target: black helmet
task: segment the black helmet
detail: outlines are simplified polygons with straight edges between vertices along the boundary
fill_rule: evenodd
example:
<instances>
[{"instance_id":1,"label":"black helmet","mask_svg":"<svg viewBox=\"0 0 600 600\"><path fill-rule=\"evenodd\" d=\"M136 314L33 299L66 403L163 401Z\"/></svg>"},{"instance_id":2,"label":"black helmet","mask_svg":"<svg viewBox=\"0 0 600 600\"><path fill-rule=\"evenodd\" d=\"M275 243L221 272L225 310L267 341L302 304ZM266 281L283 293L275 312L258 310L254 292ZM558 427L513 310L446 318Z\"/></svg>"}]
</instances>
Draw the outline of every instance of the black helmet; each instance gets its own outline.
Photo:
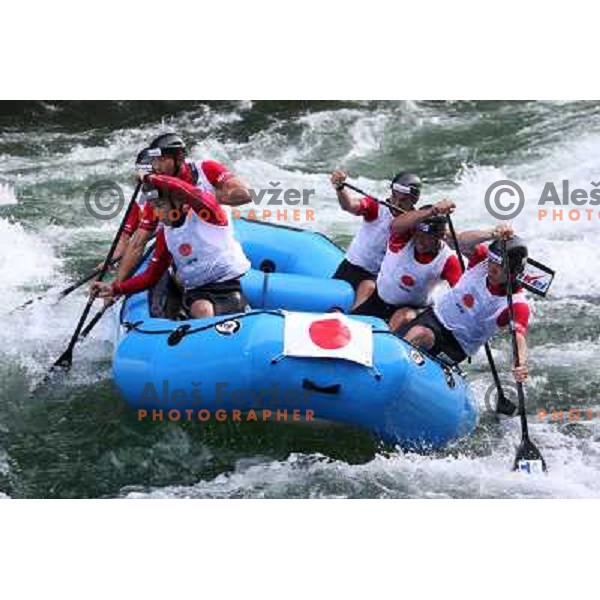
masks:
<instances>
[{"instance_id":1,"label":"black helmet","mask_svg":"<svg viewBox=\"0 0 600 600\"><path fill-rule=\"evenodd\" d=\"M135 170L143 172L148 173L152 171L152 156L149 155L149 148L145 148L139 152L136 158L135 165Z\"/></svg>"},{"instance_id":2,"label":"black helmet","mask_svg":"<svg viewBox=\"0 0 600 600\"><path fill-rule=\"evenodd\" d=\"M413 173L398 173L393 179L391 185L392 191L409 195L416 201L420 198L422 183L421 178L417 175Z\"/></svg>"},{"instance_id":3,"label":"black helmet","mask_svg":"<svg viewBox=\"0 0 600 600\"><path fill-rule=\"evenodd\" d=\"M174 133L164 133L155 138L151 143L148 149L148 152L151 157L162 156L176 156L180 153L186 154L186 146L182 138L178 135Z\"/></svg>"},{"instance_id":4,"label":"black helmet","mask_svg":"<svg viewBox=\"0 0 600 600\"><path fill-rule=\"evenodd\" d=\"M517 236L514 236L506 241L506 250L508 255L509 267L509 272L513 275L519 275L524 269L526 265L528 254L527 246L523 239ZM499 264L503 264L503 249L501 240L496 240L488 247L488 256L490 260Z\"/></svg>"},{"instance_id":5,"label":"black helmet","mask_svg":"<svg viewBox=\"0 0 600 600\"><path fill-rule=\"evenodd\" d=\"M447 226L447 218L442 215L433 215L419 222L416 226L416 231L436 236L437 237L444 237ZM428 205L421 207L421 210L432 208L432 205Z\"/></svg>"}]
</instances>

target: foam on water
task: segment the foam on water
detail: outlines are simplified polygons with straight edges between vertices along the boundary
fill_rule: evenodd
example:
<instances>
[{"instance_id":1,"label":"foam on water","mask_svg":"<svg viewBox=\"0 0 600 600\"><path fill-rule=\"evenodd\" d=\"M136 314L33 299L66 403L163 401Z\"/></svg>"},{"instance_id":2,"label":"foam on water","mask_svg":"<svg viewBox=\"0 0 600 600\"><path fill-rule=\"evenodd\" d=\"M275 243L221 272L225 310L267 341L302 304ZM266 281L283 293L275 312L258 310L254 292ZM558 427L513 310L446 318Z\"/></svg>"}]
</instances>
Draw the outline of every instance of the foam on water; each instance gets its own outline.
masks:
<instances>
[{"instance_id":1,"label":"foam on water","mask_svg":"<svg viewBox=\"0 0 600 600\"><path fill-rule=\"evenodd\" d=\"M18 299L18 288L25 285L40 285L49 283L61 261L56 258L53 247L36 234L27 232L19 222L11 222L7 219L0 218L0 276L5 294L4 299L4 306L11 305L11 301Z\"/></svg>"},{"instance_id":2,"label":"foam on water","mask_svg":"<svg viewBox=\"0 0 600 600\"><path fill-rule=\"evenodd\" d=\"M366 464L354 465L317 455L292 455L284 461L240 461L232 472L220 475L209 481L201 481L191 486L171 486L153 489L123 490L122 496L133 499L144 498L269 498L293 497L326 498L370 497L393 498L492 498L500 497L523 498L581 498L600 497L600 482L597 476L598 451L584 441L552 431L541 435L541 428L534 427L532 435L544 450L545 457L552 470L546 475L525 475L511 472L518 436L517 432L509 432L503 440L496 442L493 454L485 456L466 456L460 454L434 458L415 454L378 455Z\"/></svg>"},{"instance_id":3,"label":"foam on water","mask_svg":"<svg viewBox=\"0 0 600 600\"><path fill-rule=\"evenodd\" d=\"M64 349L69 336L86 301L85 287L56 303L58 292L73 281L60 271L64 262L57 256L57 249L71 241L70 235L80 237L83 231L47 228L44 236L28 231L19 223L0 218L0 279L3 283L3 307L0 317L0 343L3 359L12 361L29 370L31 387ZM78 363L92 365L109 350L104 344L110 334L103 322L93 333L90 340L77 349L83 360ZM26 301L43 294L44 298L21 310L10 312ZM93 233L98 236L98 229L93 229Z\"/></svg>"},{"instance_id":4,"label":"foam on water","mask_svg":"<svg viewBox=\"0 0 600 600\"><path fill-rule=\"evenodd\" d=\"M17 198L15 194L14 190L10 184L0 182L0 206L15 204L17 203Z\"/></svg>"}]
</instances>

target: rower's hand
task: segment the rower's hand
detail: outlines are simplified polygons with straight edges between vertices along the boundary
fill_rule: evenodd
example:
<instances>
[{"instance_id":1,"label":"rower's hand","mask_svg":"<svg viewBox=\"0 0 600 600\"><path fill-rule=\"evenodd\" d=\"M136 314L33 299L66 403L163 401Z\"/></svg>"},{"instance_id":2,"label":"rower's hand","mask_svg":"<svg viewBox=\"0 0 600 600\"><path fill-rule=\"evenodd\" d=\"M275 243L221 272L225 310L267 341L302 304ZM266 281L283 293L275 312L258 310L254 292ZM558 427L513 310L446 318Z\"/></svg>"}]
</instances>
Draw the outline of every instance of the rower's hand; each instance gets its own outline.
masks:
<instances>
[{"instance_id":1,"label":"rower's hand","mask_svg":"<svg viewBox=\"0 0 600 600\"><path fill-rule=\"evenodd\" d=\"M90 288L90 295L94 295L101 298L113 298L114 296L112 284L103 282L94 282Z\"/></svg>"},{"instance_id":2,"label":"rower's hand","mask_svg":"<svg viewBox=\"0 0 600 600\"><path fill-rule=\"evenodd\" d=\"M434 216L443 215L448 215L454 212L456 206L454 202L446 198L434 204L432 208L432 212Z\"/></svg>"},{"instance_id":3,"label":"rower's hand","mask_svg":"<svg viewBox=\"0 0 600 600\"><path fill-rule=\"evenodd\" d=\"M330 180L332 184L336 190L345 183L347 176L344 172L340 171L334 171L330 176Z\"/></svg>"},{"instance_id":4,"label":"rower's hand","mask_svg":"<svg viewBox=\"0 0 600 600\"><path fill-rule=\"evenodd\" d=\"M514 231L512 225L506 223L502 223L504 224L497 225L493 228L492 233L492 238L495 240L499 240L501 239L508 240L514 237Z\"/></svg>"},{"instance_id":5,"label":"rower's hand","mask_svg":"<svg viewBox=\"0 0 600 600\"><path fill-rule=\"evenodd\" d=\"M151 172L149 171L137 171L134 176L136 181L141 182L139 183L144 183L145 179Z\"/></svg>"},{"instance_id":6,"label":"rower's hand","mask_svg":"<svg viewBox=\"0 0 600 600\"><path fill-rule=\"evenodd\" d=\"M113 272L117 269L118 265L115 263L113 264L109 264L107 267L107 273ZM104 265L104 261L100 262L93 270L100 271Z\"/></svg>"},{"instance_id":7,"label":"rower's hand","mask_svg":"<svg viewBox=\"0 0 600 600\"><path fill-rule=\"evenodd\" d=\"M517 383L524 383L528 378L528 365L522 365L518 367L513 367L512 372L514 378Z\"/></svg>"}]
</instances>

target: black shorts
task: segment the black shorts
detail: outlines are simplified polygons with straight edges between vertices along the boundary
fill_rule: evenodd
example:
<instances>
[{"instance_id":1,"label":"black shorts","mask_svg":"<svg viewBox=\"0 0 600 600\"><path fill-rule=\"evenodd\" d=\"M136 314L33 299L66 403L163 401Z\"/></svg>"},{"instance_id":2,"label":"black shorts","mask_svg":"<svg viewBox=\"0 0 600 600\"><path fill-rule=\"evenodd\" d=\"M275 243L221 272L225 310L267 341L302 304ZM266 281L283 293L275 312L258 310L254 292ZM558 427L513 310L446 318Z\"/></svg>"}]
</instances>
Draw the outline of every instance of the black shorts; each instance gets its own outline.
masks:
<instances>
[{"instance_id":1,"label":"black shorts","mask_svg":"<svg viewBox=\"0 0 600 600\"><path fill-rule=\"evenodd\" d=\"M332 278L347 281L353 288L355 292L362 281L367 280L376 281L377 276L362 268L351 263L345 258L338 267Z\"/></svg>"},{"instance_id":2,"label":"black shorts","mask_svg":"<svg viewBox=\"0 0 600 600\"><path fill-rule=\"evenodd\" d=\"M230 280L208 284L195 288L184 291L183 304L184 308L189 312L193 303L198 300L206 300L213 304L215 315L220 315L238 312L243 312L247 306L247 302L242 292L240 278L236 278Z\"/></svg>"},{"instance_id":3,"label":"black shorts","mask_svg":"<svg viewBox=\"0 0 600 600\"><path fill-rule=\"evenodd\" d=\"M350 314L372 316L377 317L388 321L394 313L399 307L387 303L382 299L380 297L376 289L367 300L353 310Z\"/></svg>"},{"instance_id":4,"label":"black shorts","mask_svg":"<svg viewBox=\"0 0 600 600\"><path fill-rule=\"evenodd\" d=\"M416 325L423 326L431 330L434 335L434 346L428 351L431 355L449 359L454 363L460 363L468 357L450 330L443 325L436 316L432 308L428 308L415 319L407 325L407 330Z\"/></svg>"}]
</instances>

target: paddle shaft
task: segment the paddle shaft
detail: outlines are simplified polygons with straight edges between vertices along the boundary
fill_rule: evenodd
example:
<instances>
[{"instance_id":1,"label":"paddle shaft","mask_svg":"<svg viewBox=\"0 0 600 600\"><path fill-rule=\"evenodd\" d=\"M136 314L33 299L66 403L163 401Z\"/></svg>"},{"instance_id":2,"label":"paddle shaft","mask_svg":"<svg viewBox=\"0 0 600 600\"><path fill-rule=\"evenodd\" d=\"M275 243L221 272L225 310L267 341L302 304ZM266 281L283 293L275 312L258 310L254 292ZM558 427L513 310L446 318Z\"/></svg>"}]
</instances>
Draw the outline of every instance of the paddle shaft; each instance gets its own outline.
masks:
<instances>
[{"instance_id":1,"label":"paddle shaft","mask_svg":"<svg viewBox=\"0 0 600 600\"><path fill-rule=\"evenodd\" d=\"M509 321L509 328L511 336L513 355L514 366L519 368L520 364L514 316L513 293L513 285L510 273L508 255L506 247L506 242L504 241L502 246L503 258L507 280L506 286L507 290L508 313ZM529 441L528 425L525 407L525 397L522 382L516 382L518 395L518 411L520 418L522 434L522 439Z\"/></svg>"},{"instance_id":2,"label":"paddle shaft","mask_svg":"<svg viewBox=\"0 0 600 600\"><path fill-rule=\"evenodd\" d=\"M88 335L103 316L108 309L113 305L113 301L109 304L107 304L100 309L89 322L86 326L81 333L79 337L80 340L84 339ZM150 254L154 249L154 244L152 244L150 248L147 250L139 261L134 270L137 271L143 262L147 259Z\"/></svg>"},{"instance_id":3,"label":"paddle shaft","mask_svg":"<svg viewBox=\"0 0 600 600\"><path fill-rule=\"evenodd\" d=\"M63 290L59 294L59 300L65 297L85 283L89 281L98 275L101 271L101 267L98 267L91 272L87 275ZM120 256L115 258L112 258L109 262L109 266L113 266L120 260Z\"/></svg>"},{"instance_id":4,"label":"paddle shaft","mask_svg":"<svg viewBox=\"0 0 600 600\"><path fill-rule=\"evenodd\" d=\"M79 287L93 278L100 273L100 267L99 267L58 293L58 301L61 300ZM30 299L19 306L11 310L10 314L23 309L35 302L39 301L46 297L48 293L39 295L35 298ZM111 259L110 266L114 266L119 261L120 257Z\"/></svg>"},{"instance_id":5,"label":"paddle shaft","mask_svg":"<svg viewBox=\"0 0 600 600\"><path fill-rule=\"evenodd\" d=\"M72 352L78 338L96 297L96 293L92 293L89 297L84 309L67 348L52 367L61 366L66 366L70 367L72 362ZM129 203L127 209L112 243L110 249L96 278L97 281L101 281L106 273L125 226L127 220L133 207L137 196L142 184L138 182Z\"/></svg>"},{"instance_id":6,"label":"paddle shaft","mask_svg":"<svg viewBox=\"0 0 600 600\"><path fill-rule=\"evenodd\" d=\"M362 195L370 198L376 202L382 205L387 207L392 210L402 214L409 212L396 206L386 201L381 200L365 192L359 188L351 184L344 182L343 186L348 188Z\"/></svg>"}]
</instances>

